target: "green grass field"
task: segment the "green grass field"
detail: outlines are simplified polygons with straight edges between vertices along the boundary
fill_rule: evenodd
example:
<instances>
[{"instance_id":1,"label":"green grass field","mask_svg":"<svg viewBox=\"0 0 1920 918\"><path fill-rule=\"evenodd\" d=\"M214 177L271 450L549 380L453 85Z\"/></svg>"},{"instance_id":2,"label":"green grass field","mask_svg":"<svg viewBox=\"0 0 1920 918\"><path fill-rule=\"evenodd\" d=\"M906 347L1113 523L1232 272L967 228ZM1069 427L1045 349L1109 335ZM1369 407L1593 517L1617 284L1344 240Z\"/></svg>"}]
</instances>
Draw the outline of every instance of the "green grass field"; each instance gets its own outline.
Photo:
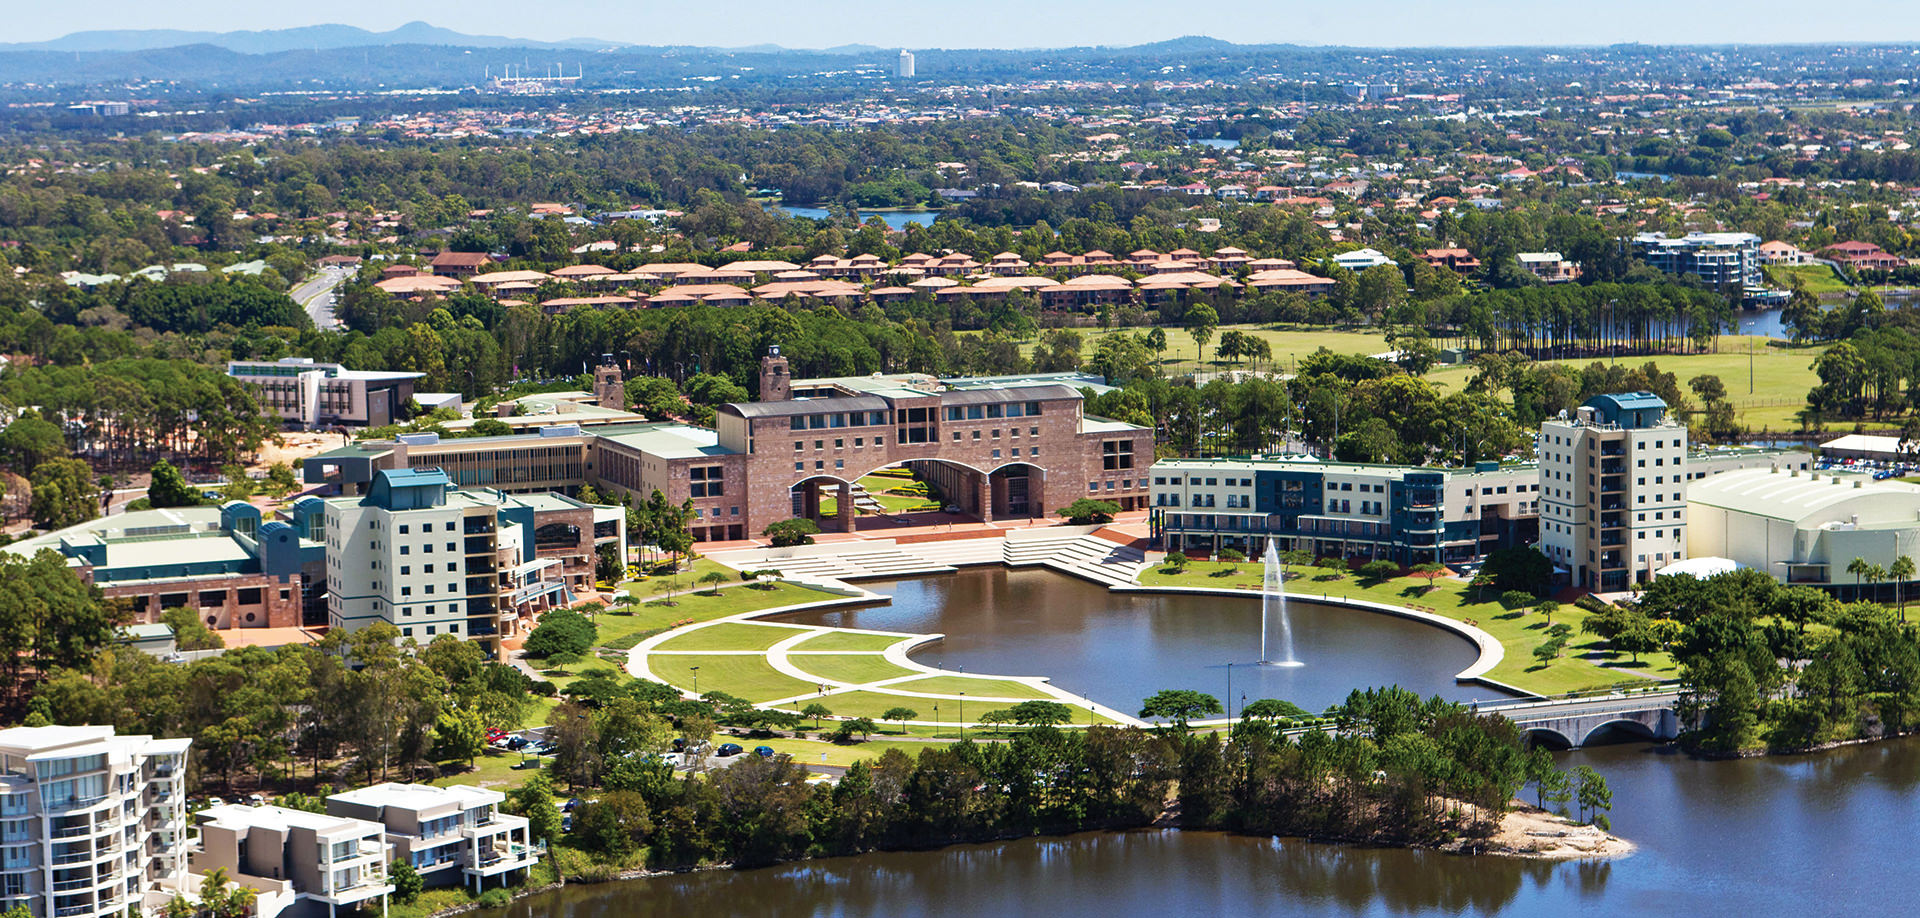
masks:
<instances>
[{"instance_id":1,"label":"green grass field","mask_svg":"<svg viewBox=\"0 0 1920 918\"><path fill-rule=\"evenodd\" d=\"M1403 606L1423 606L1440 615L1474 624L1501 642L1506 656L1487 676L1495 681L1547 696L1645 678L1674 679L1678 673L1670 657L1663 653L1641 655L1637 666L1625 656L1605 652L1597 639L1578 631L1589 613L1566 604L1554 615L1553 624L1569 623L1576 631L1563 655L1544 667L1531 655L1534 648L1545 642L1549 624L1540 614L1505 609L1496 601L1475 602L1464 582L1439 579L1431 592L1425 592L1425 580L1402 577L1371 585L1352 575L1336 580L1318 580L1307 577L1288 581L1288 593L1308 600L1323 594ZM1227 565L1195 561L1184 574L1169 574L1164 567L1148 568L1141 576L1142 585L1236 588L1252 574L1239 578L1211 578L1208 574ZM1607 665L1598 665L1587 656L1598 653Z\"/></svg>"},{"instance_id":2,"label":"green grass field","mask_svg":"<svg viewBox=\"0 0 1920 918\"><path fill-rule=\"evenodd\" d=\"M1741 424L1754 430L1789 431L1799 429L1795 414L1805 405L1807 393L1819 380L1811 367L1825 346L1795 347L1768 346L1767 339L1750 336L1722 336L1716 352L1703 354L1623 357L1617 362L1634 368L1652 360L1664 372L1675 373L1683 386L1692 378L1703 375L1718 375L1727 390L1729 400L1734 404ZM1450 392L1465 386L1476 372L1471 366L1434 367L1424 378ZM1596 362L1590 359L1548 361L1581 368Z\"/></svg>"},{"instance_id":3,"label":"green grass field","mask_svg":"<svg viewBox=\"0 0 1920 918\"><path fill-rule=\"evenodd\" d=\"M963 712L969 722L977 721L981 714L1011 707L1012 703L976 701L970 690L964 703L956 698L939 699L896 695L880 691L855 691L837 694L818 699L807 699L786 707L796 710L816 701L824 705L838 717L868 717L878 722L884 712L895 707L903 707L916 712L915 720L938 720L944 723L958 723ZM1083 707L1074 706L1074 725L1105 724L1114 722ZM882 728L891 732L898 727L883 724ZM830 730L835 726L829 720L824 728Z\"/></svg>"},{"instance_id":4,"label":"green grass field","mask_svg":"<svg viewBox=\"0 0 1920 918\"><path fill-rule=\"evenodd\" d=\"M782 641L790 639L802 633L802 629L776 625L735 622L727 622L699 628L667 639L652 649L664 651L765 650Z\"/></svg>"},{"instance_id":5,"label":"green grass field","mask_svg":"<svg viewBox=\"0 0 1920 918\"><path fill-rule=\"evenodd\" d=\"M1052 698L1048 694L1023 683L1010 680L959 676L929 676L924 678L890 685L890 689L937 694L956 694L964 692L970 697L985 697L1031 699Z\"/></svg>"},{"instance_id":6,"label":"green grass field","mask_svg":"<svg viewBox=\"0 0 1920 918\"><path fill-rule=\"evenodd\" d=\"M1213 364L1213 345L1218 341L1218 332L1232 329L1266 340L1273 353L1274 366L1290 373L1301 358L1324 347L1336 353L1374 354L1388 351L1384 332L1371 329L1339 329L1320 327L1234 325L1220 327L1208 347L1209 369L1230 369L1231 363ZM1169 347L1161 356L1161 373L1168 375L1184 375L1199 368L1197 349L1192 337L1183 329L1170 328L1166 330ZM1082 354L1094 354L1101 338L1116 332L1145 333L1145 328L1095 329L1078 329L1083 337ZM1037 338L1022 344L1023 352L1028 353L1039 343Z\"/></svg>"},{"instance_id":7,"label":"green grass field","mask_svg":"<svg viewBox=\"0 0 1920 918\"><path fill-rule=\"evenodd\" d=\"M873 634L843 631L832 631L808 639L794 646L791 650L802 651L873 652L883 651L903 638L898 635Z\"/></svg>"},{"instance_id":8,"label":"green grass field","mask_svg":"<svg viewBox=\"0 0 1920 918\"><path fill-rule=\"evenodd\" d=\"M788 656L789 662L797 668L822 679L858 684L912 675L916 672L888 661L881 655L869 653L851 653L847 654L817 655L813 654Z\"/></svg>"},{"instance_id":9,"label":"green grass field","mask_svg":"<svg viewBox=\"0 0 1920 918\"><path fill-rule=\"evenodd\" d=\"M1830 266L1822 264L1795 266L1780 265L1764 266L1762 269L1768 282L1782 289L1791 289L1793 278L1797 277L1808 292L1817 295L1837 293L1851 289L1849 285L1838 276Z\"/></svg>"},{"instance_id":10,"label":"green grass field","mask_svg":"<svg viewBox=\"0 0 1920 918\"><path fill-rule=\"evenodd\" d=\"M817 684L796 679L775 670L761 655L650 655L646 663L656 676L677 687L692 691L706 692L718 690L757 703L817 691ZM699 669L697 680L693 671L696 665Z\"/></svg>"},{"instance_id":11,"label":"green grass field","mask_svg":"<svg viewBox=\"0 0 1920 918\"><path fill-rule=\"evenodd\" d=\"M831 594L781 581L764 590L743 585L727 587L714 596L697 593L676 595L672 606L642 604L616 608L631 609L632 615L609 611L598 615L595 620L599 630L599 646L626 649L639 642L634 636L667 628L681 621L703 622L740 613L835 598ZM637 595L647 598L646 583L622 584L622 588L638 587Z\"/></svg>"},{"instance_id":12,"label":"green grass field","mask_svg":"<svg viewBox=\"0 0 1920 918\"><path fill-rule=\"evenodd\" d=\"M932 502L925 498L883 493L889 487L899 487L913 479L875 475L870 475L860 479L860 483L889 515L903 514L919 507L929 506ZM820 512L823 518L837 513L837 498L822 496L820 503Z\"/></svg>"}]
</instances>

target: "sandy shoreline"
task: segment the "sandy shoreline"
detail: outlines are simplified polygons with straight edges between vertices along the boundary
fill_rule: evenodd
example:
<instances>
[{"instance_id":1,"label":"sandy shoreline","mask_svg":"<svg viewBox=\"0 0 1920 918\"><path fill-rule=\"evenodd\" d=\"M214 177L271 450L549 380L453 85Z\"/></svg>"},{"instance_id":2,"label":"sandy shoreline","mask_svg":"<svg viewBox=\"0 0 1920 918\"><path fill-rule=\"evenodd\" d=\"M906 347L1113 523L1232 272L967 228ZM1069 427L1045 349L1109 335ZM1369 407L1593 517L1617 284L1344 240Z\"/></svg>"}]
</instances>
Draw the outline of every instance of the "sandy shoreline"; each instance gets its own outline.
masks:
<instances>
[{"instance_id":1,"label":"sandy shoreline","mask_svg":"<svg viewBox=\"0 0 1920 918\"><path fill-rule=\"evenodd\" d=\"M1556 860L1609 858L1626 856L1636 850L1631 842L1590 825L1582 825L1534 806L1517 803L1502 818L1497 831L1486 842L1486 853Z\"/></svg>"}]
</instances>

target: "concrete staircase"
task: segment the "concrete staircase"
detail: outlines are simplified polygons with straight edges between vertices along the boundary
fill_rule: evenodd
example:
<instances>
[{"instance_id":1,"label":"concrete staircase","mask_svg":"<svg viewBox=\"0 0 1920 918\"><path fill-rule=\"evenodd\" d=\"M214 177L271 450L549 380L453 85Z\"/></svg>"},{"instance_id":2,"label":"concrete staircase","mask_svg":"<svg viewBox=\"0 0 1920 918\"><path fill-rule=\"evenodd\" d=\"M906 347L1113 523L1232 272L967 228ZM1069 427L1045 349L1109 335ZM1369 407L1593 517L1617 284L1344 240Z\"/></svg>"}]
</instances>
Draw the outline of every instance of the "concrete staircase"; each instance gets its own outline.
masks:
<instances>
[{"instance_id":1,"label":"concrete staircase","mask_svg":"<svg viewBox=\"0 0 1920 918\"><path fill-rule=\"evenodd\" d=\"M1139 574L1147 565L1145 553L1136 547L1117 543L1088 534L1056 531L1016 539L1011 534L1004 543L1004 562L1011 567L1041 566L1110 586L1129 586L1135 583Z\"/></svg>"}]
</instances>

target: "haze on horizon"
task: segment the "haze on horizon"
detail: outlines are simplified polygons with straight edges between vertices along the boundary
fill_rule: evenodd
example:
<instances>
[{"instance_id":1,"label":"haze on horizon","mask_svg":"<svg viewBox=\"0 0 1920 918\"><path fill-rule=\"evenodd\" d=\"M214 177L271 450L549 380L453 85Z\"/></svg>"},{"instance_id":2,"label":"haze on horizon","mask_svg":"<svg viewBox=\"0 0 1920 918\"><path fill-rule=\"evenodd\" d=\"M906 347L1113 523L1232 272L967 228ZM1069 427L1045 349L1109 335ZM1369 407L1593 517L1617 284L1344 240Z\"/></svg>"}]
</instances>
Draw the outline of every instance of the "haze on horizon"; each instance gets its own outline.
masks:
<instances>
[{"instance_id":1,"label":"haze on horizon","mask_svg":"<svg viewBox=\"0 0 1920 918\"><path fill-rule=\"evenodd\" d=\"M10 15L7 41L34 42L88 30L173 29L204 31L266 30L339 23L382 32L416 19L464 33L553 41L586 37L634 44L733 47L766 44L815 49L855 43L916 48L1034 48L1140 44L1188 35L1206 35L1243 44L1278 43L1388 47L1540 45L1800 43L1920 41L1920 3L1871 0L1850 5L1845 16L1817 14L1810 5L1779 0L1693 0L1620 0L1607 4L1573 4L1520 0L1351 0L1339 3L1290 0L1247 6L1184 8L1171 16L1166 5L1138 0L981 0L964 7L863 0L837 0L800 4L770 0L737 0L722 9L652 1L636 4L614 0L551 0L534 9L513 0L472 0L452 6L415 0L337 0L332 4L291 7L238 0L191 0L169 5L137 0L90 0L81 4L24 4Z\"/></svg>"}]
</instances>

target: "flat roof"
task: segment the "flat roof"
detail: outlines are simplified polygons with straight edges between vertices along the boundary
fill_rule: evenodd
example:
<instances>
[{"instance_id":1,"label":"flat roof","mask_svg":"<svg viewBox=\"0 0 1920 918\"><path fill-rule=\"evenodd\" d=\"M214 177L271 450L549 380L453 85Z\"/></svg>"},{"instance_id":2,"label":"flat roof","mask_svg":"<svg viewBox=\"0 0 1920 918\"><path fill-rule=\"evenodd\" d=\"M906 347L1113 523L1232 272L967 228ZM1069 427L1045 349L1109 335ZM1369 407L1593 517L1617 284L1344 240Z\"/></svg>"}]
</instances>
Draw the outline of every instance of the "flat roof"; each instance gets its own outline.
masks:
<instances>
[{"instance_id":1,"label":"flat roof","mask_svg":"<svg viewBox=\"0 0 1920 918\"><path fill-rule=\"evenodd\" d=\"M341 817L272 805L253 806L242 804L225 804L204 809L198 812L203 824L212 824L231 829L258 827L274 829L306 828L326 835L341 831L350 831L357 835L384 834L384 826L380 823L348 817Z\"/></svg>"},{"instance_id":2,"label":"flat roof","mask_svg":"<svg viewBox=\"0 0 1920 918\"><path fill-rule=\"evenodd\" d=\"M728 455L735 451L719 445L716 431L677 423L598 429L594 434L604 440L633 448L654 456L667 459Z\"/></svg>"},{"instance_id":3,"label":"flat roof","mask_svg":"<svg viewBox=\"0 0 1920 918\"><path fill-rule=\"evenodd\" d=\"M23 557L30 557L42 548L58 551L63 541L91 538L115 544L118 539L196 532L217 531L222 511L218 506L197 506L142 510L100 518L2 546L0 550Z\"/></svg>"},{"instance_id":4,"label":"flat roof","mask_svg":"<svg viewBox=\"0 0 1920 918\"><path fill-rule=\"evenodd\" d=\"M466 808L498 803L504 800L503 793L471 785L453 785L442 787L428 785L389 782L332 794L327 798L361 805L381 807L393 806L413 810L422 810L453 804Z\"/></svg>"},{"instance_id":5,"label":"flat roof","mask_svg":"<svg viewBox=\"0 0 1920 918\"><path fill-rule=\"evenodd\" d=\"M860 395L810 399L796 399L780 401L741 402L725 404L723 408L731 409L746 418L781 417L851 411L885 411L893 406L884 398L872 395ZM938 395L932 392L916 391L916 395L924 397Z\"/></svg>"}]
</instances>

